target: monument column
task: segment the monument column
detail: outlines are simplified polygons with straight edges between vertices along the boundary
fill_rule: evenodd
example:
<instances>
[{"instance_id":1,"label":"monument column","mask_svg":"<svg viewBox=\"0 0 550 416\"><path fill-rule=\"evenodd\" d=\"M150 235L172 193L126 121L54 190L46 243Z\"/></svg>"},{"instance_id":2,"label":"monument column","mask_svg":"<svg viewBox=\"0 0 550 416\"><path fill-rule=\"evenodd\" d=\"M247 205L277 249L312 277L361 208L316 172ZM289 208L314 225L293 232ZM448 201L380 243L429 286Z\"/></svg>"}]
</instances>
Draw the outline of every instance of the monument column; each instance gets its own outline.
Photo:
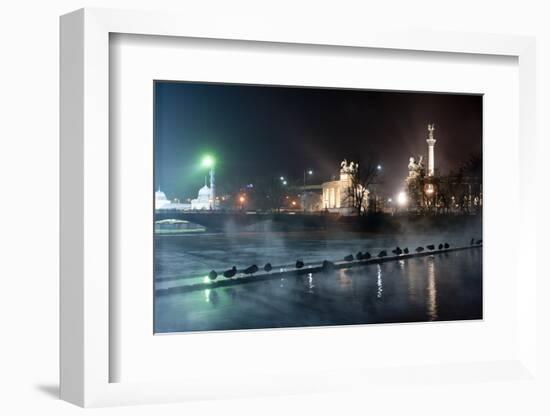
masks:
<instances>
[{"instance_id":1,"label":"monument column","mask_svg":"<svg viewBox=\"0 0 550 416\"><path fill-rule=\"evenodd\" d=\"M434 176L434 165L435 167L434 158L434 146L436 142L434 138L434 134L435 126L434 124L429 124L428 127L428 137L427 141L428 147L428 173L427 171L428 176Z\"/></svg>"}]
</instances>

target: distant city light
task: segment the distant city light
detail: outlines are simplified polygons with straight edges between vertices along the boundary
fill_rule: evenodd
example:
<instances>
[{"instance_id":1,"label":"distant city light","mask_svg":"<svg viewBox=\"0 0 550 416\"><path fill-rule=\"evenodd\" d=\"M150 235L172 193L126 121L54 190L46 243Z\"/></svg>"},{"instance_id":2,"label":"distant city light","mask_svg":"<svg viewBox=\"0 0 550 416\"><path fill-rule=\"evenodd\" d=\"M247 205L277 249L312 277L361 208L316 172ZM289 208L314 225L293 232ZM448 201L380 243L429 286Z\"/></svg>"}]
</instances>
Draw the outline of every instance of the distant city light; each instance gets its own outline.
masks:
<instances>
[{"instance_id":1,"label":"distant city light","mask_svg":"<svg viewBox=\"0 0 550 416\"><path fill-rule=\"evenodd\" d=\"M399 193L397 196L397 203L401 206L403 206L407 204L407 197L406 193L402 191L403 192L399 192Z\"/></svg>"},{"instance_id":2,"label":"distant city light","mask_svg":"<svg viewBox=\"0 0 550 416\"><path fill-rule=\"evenodd\" d=\"M381 170L382 168L383 167L379 164L378 166L377 164L377 170Z\"/></svg>"},{"instance_id":3,"label":"distant city light","mask_svg":"<svg viewBox=\"0 0 550 416\"><path fill-rule=\"evenodd\" d=\"M239 199L239 200L242 204L243 202L244 204L245 198L244 196L240 196Z\"/></svg>"},{"instance_id":4,"label":"distant city light","mask_svg":"<svg viewBox=\"0 0 550 416\"><path fill-rule=\"evenodd\" d=\"M281 176L280 179L282 181L284 181L285 180L283 176Z\"/></svg>"},{"instance_id":5,"label":"distant city light","mask_svg":"<svg viewBox=\"0 0 550 416\"><path fill-rule=\"evenodd\" d=\"M388 198L388 202L391 203L392 202L392 198Z\"/></svg>"},{"instance_id":6,"label":"distant city light","mask_svg":"<svg viewBox=\"0 0 550 416\"><path fill-rule=\"evenodd\" d=\"M202 165L205 167L212 167L215 163L215 161L213 157L209 155L207 155L203 157L202 161Z\"/></svg>"},{"instance_id":7,"label":"distant city light","mask_svg":"<svg viewBox=\"0 0 550 416\"><path fill-rule=\"evenodd\" d=\"M292 205L295 206L296 206L296 201L292 201Z\"/></svg>"},{"instance_id":8,"label":"distant city light","mask_svg":"<svg viewBox=\"0 0 550 416\"><path fill-rule=\"evenodd\" d=\"M308 172L309 175L312 175L313 173L312 169L311 171L310 169Z\"/></svg>"},{"instance_id":9,"label":"distant city light","mask_svg":"<svg viewBox=\"0 0 550 416\"><path fill-rule=\"evenodd\" d=\"M287 185L287 181L285 180L283 180L282 184L285 185Z\"/></svg>"}]
</instances>

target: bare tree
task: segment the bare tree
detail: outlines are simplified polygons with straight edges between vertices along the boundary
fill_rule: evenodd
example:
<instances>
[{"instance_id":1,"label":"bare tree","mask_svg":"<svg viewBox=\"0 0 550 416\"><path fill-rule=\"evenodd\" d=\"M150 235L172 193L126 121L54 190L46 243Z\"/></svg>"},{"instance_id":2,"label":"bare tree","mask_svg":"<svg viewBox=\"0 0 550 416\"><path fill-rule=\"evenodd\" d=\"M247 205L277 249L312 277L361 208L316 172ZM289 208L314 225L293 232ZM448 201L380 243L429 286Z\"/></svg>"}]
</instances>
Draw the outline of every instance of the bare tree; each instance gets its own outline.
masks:
<instances>
[{"instance_id":1,"label":"bare tree","mask_svg":"<svg viewBox=\"0 0 550 416\"><path fill-rule=\"evenodd\" d=\"M364 205L367 200L369 190L376 182L379 171L377 165L371 159L357 164L351 164L351 168L348 172L349 178L349 185L346 199L350 207L353 208L358 216L362 215L364 212Z\"/></svg>"}]
</instances>

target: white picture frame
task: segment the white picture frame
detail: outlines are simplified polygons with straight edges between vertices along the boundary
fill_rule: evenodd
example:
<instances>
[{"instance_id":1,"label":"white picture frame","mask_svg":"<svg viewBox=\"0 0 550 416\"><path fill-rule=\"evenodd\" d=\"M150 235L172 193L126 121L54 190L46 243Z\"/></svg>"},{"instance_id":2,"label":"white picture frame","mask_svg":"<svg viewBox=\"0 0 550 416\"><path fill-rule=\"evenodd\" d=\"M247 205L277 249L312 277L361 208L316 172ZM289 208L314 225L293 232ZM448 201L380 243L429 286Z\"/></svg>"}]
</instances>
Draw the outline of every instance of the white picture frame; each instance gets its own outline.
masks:
<instances>
[{"instance_id":1,"label":"white picture frame","mask_svg":"<svg viewBox=\"0 0 550 416\"><path fill-rule=\"evenodd\" d=\"M371 29L347 32L336 32L324 29L304 31L297 27L285 27L244 20L239 23L217 20L207 24L190 16L159 13L90 9L83 9L61 17L61 315L60 357L61 361L61 398L81 406L97 406L175 401L214 397L233 397L279 393L316 392L343 388L340 380L348 378L350 384L369 385L383 380L387 383L397 378L406 378L406 370L382 368L369 370L368 374L346 368L329 370L331 377L320 382L317 374L293 374L286 372L253 381L237 378L229 389L206 389L210 382L207 378L186 381L112 382L110 367L118 358L110 347L110 312L116 307L110 294L114 289L109 278L113 262L109 250L109 228L113 220L110 216L110 190L109 123L109 36L113 33L292 44L419 51L458 54L503 55L517 58L519 69L519 133L520 197L518 236L518 261L527 260L529 243L535 241L536 217L527 211L535 196L529 176L535 161L535 44L533 38L502 35L382 31ZM518 325L517 354L499 362L445 363L424 366L420 362L415 377L424 381L444 372L445 379L478 382L484 377L474 376L480 372L520 380L536 377L536 273L534 260L525 263L523 274L525 282L517 291Z\"/></svg>"}]
</instances>

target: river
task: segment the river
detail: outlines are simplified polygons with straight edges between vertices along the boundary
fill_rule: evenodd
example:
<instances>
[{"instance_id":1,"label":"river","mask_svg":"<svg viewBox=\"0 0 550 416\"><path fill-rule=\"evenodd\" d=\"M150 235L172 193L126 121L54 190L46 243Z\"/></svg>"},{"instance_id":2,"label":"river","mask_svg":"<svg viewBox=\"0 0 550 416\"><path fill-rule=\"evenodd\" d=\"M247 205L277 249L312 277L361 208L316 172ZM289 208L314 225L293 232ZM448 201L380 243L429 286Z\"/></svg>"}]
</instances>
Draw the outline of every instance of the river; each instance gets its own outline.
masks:
<instances>
[{"instance_id":1,"label":"river","mask_svg":"<svg viewBox=\"0 0 550 416\"><path fill-rule=\"evenodd\" d=\"M155 300L155 333L176 332L361 324L475 319L482 319L482 247L465 250L338 270L332 273L305 274L297 277L278 278L273 280L157 296ZM355 233L296 232L292 233L254 233L159 236L155 238L155 285L157 289L202 282L210 270L221 272L235 265L240 269L255 263L260 267L269 262L275 266L292 265L298 258L307 263L318 263L325 259L333 261L341 260L345 255L367 250L373 254L396 246L414 248L418 245L447 242L453 247L468 245L471 236L463 234L370 235Z\"/></svg>"}]
</instances>

